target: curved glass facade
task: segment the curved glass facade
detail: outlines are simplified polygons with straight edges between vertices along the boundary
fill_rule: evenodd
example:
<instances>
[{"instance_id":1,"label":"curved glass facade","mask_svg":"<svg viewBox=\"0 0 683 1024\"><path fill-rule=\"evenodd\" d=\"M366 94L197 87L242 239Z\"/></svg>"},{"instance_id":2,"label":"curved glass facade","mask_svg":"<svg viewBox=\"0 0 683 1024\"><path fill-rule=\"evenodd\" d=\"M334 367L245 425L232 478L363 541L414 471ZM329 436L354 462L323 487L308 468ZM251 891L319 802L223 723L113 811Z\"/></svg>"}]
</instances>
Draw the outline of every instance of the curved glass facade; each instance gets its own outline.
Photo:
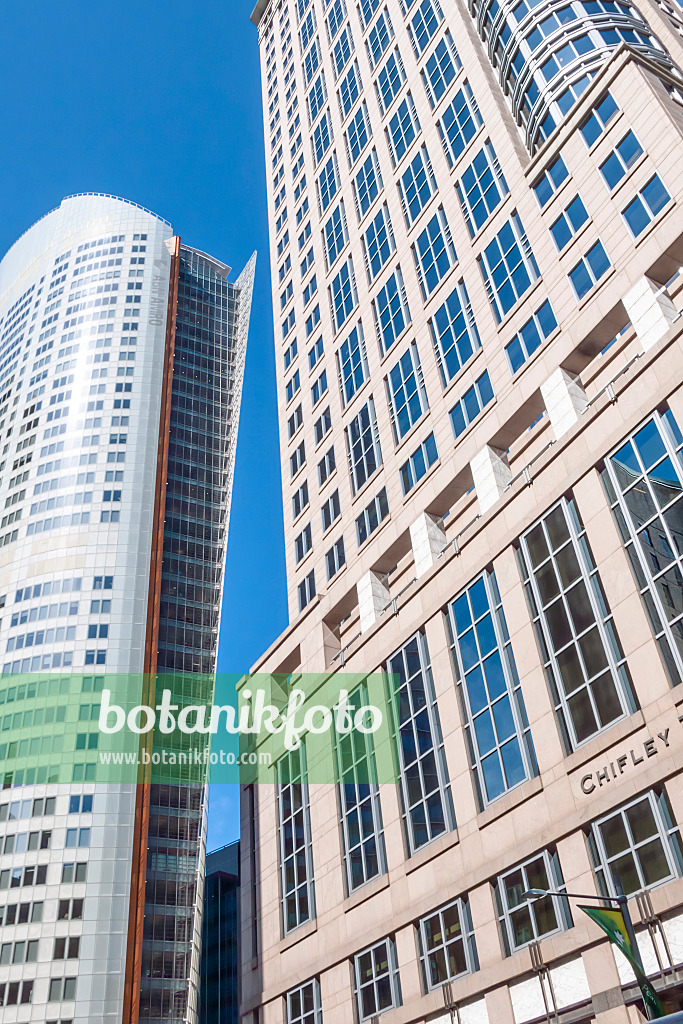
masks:
<instances>
[{"instance_id":1,"label":"curved glass facade","mask_svg":"<svg viewBox=\"0 0 683 1024\"><path fill-rule=\"evenodd\" d=\"M504 92L509 99L515 119L524 129L527 148L533 153L569 112L588 84L616 48L624 42L670 71L677 71L673 61L635 6L625 0L471 0L469 6Z\"/></svg>"}]
</instances>

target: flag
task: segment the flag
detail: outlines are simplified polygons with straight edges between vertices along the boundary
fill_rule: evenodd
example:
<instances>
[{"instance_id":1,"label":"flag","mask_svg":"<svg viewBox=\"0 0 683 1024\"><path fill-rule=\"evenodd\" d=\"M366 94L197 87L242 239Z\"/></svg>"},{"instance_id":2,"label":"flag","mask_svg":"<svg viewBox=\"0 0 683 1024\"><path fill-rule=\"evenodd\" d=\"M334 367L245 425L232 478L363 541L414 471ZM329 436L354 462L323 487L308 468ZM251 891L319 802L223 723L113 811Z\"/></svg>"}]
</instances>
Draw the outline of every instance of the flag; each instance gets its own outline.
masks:
<instances>
[{"instance_id":1,"label":"flag","mask_svg":"<svg viewBox=\"0 0 683 1024\"><path fill-rule=\"evenodd\" d=\"M580 906L579 908L601 928L612 942L619 948L631 965L642 994L645 1006L652 1011L651 1019L658 1019L665 1015L663 1007L654 988L645 974L631 942L621 908L592 906Z\"/></svg>"}]
</instances>

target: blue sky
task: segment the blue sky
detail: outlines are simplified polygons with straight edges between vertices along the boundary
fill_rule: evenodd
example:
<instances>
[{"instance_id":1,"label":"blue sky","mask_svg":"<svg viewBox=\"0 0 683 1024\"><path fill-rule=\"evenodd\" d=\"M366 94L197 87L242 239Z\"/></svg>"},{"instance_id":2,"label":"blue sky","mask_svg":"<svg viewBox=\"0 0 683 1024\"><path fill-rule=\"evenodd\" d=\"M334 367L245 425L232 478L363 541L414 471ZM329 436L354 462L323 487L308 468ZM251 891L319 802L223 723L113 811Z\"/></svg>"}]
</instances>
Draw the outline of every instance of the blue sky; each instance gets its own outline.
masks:
<instances>
[{"instance_id":1,"label":"blue sky","mask_svg":"<svg viewBox=\"0 0 683 1024\"><path fill-rule=\"evenodd\" d=\"M0 255L37 219L71 193L97 191L129 198L169 219L183 240L231 264L236 276L256 248L259 260L250 333L231 520L219 670L245 672L287 623L267 228L257 32L249 20L252 0L210 0L192 6L178 0L115 0L112 4L80 0L58 5L26 0L3 6L0 58L2 160L0 165ZM238 837L238 795L235 787L212 787L208 848L212 849Z\"/></svg>"}]
</instances>

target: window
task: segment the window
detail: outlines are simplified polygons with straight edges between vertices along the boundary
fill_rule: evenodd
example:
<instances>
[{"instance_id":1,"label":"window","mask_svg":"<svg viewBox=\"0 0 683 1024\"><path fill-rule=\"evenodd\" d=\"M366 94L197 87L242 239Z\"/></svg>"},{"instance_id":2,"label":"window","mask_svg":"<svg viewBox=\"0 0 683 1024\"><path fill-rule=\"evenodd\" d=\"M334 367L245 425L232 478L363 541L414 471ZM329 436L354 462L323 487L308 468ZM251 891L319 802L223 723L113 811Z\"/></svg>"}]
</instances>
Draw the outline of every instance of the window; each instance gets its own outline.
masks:
<instances>
[{"instance_id":1,"label":"window","mask_svg":"<svg viewBox=\"0 0 683 1024\"><path fill-rule=\"evenodd\" d=\"M399 106L389 122L387 133L387 140L393 164L396 166L401 160L416 137L420 130L420 126L412 96L409 92Z\"/></svg>"},{"instance_id":2,"label":"window","mask_svg":"<svg viewBox=\"0 0 683 1024\"><path fill-rule=\"evenodd\" d=\"M352 893L366 883L386 871L384 843L379 791L376 780L375 754L371 735L359 733L355 736L335 732L334 740L337 769L339 802L341 813L341 826L347 893ZM347 697L350 715L368 704L368 686L364 682ZM341 544L342 565L344 560L343 542L340 538Z\"/></svg>"},{"instance_id":3,"label":"window","mask_svg":"<svg viewBox=\"0 0 683 1024\"><path fill-rule=\"evenodd\" d=\"M341 116L343 120L347 117L359 96L362 91L362 83L357 62L354 62L347 74L341 82L339 87L338 94Z\"/></svg>"},{"instance_id":4,"label":"window","mask_svg":"<svg viewBox=\"0 0 683 1024\"><path fill-rule=\"evenodd\" d=\"M445 109L441 118L437 124L448 163L452 167L483 123L478 106L468 82L465 81L462 88L458 92L449 106Z\"/></svg>"},{"instance_id":5,"label":"window","mask_svg":"<svg viewBox=\"0 0 683 1024\"><path fill-rule=\"evenodd\" d=\"M340 514L340 502L338 490L335 490L331 496L326 500L321 509L321 515L323 532L326 532Z\"/></svg>"},{"instance_id":6,"label":"window","mask_svg":"<svg viewBox=\"0 0 683 1024\"><path fill-rule=\"evenodd\" d=\"M328 406L323 411L314 423L314 436L316 447L331 429L331 416L330 407Z\"/></svg>"},{"instance_id":7,"label":"window","mask_svg":"<svg viewBox=\"0 0 683 1024\"><path fill-rule=\"evenodd\" d=\"M308 354L308 359L309 371L313 370L323 354L324 350L323 338L321 336L309 351Z\"/></svg>"},{"instance_id":8,"label":"window","mask_svg":"<svg viewBox=\"0 0 683 1024\"><path fill-rule=\"evenodd\" d=\"M587 146L591 147L594 143L604 131L610 121L619 110L618 106L610 94L608 92L603 99L596 105L589 116L580 127L581 133Z\"/></svg>"},{"instance_id":9,"label":"window","mask_svg":"<svg viewBox=\"0 0 683 1024\"><path fill-rule=\"evenodd\" d=\"M309 494L307 481L304 481L292 497L292 510L293 520L295 520L309 503Z\"/></svg>"},{"instance_id":10,"label":"window","mask_svg":"<svg viewBox=\"0 0 683 1024\"><path fill-rule=\"evenodd\" d=\"M309 121L312 125L314 123L322 109L327 97L327 92L325 82L324 72L321 72L316 79L309 93L307 101L308 103Z\"/></svg>"},{"instance_id":11,"label":"window","mask_svg":"<svg viewBox=\"0 0 683 1024\"><path fill-rule=\"evenodd\" d=\"M286 400L288 404L300 388L300 374L297 369L286 385Z\"/></svg>"},{"instance_id":12,"label":"window","mask_svg":"<svg viewBox=\"0 0 683 1024\"><path fill-rule=\"evenodd\" d=\"M301 264L301 277L303 281L308 271L314 263L314 253L312 247L307 253L303 260Z\"/></svg>"},{"instance_id":13,"label":"window","mask_svg":"<svg viewBox=\"0 0 683 1024\"><path fill-rule=\"evenodd\" d=\"M642 154L643 150L634 133L630 129L624 137L601 165L599 169L609 189L614 189L621 180Z\"/></svg>"},{"instance_id":14,"label":"window","mask_svg":"<svg viewBox=\"0 0 683 1024\"><path fill-rule=\"evenodd\" d=\"M32 1000L34 981L14 981L0 984L0 1005L12 1006L20 1004L31 1004Z\"/></svg>"},{"instance_id":15,"label":"window","mask_svg":"<svg viewBox=\"0 0 683 1024\"><path fill-rule=\"evenodd\" d=\"M464 282L460 281L445 302L436 312L430 323L430 329L437 359L444 387L452 380L481 344Z\"/></svg>"},{"instance_id":16,"label":"window","mask_svg":"<svg viewBox=\"0 0 683 1024\"><path fill-rule=\"evenodd\" d=\"M348 233L344 205L341 201L326 222L323 228L323 236L327 266L328 271L330 269L345 246L348 240Z\"/></svg>"},{"instance_id":17,"label":"window","mask_svg":"<svg viewBox=\"0 0 683 1024\"><path fill-rule=\"evenodd\" d=\"M459 898L421 919L418 925L419 948L426 990L431 991L441 986L444 982L451 981L478 970L478 961L468 899Z\"/></svg>"},{"instance_id":18,"label":"window","mask_svg":"<svg viewBox=\"0 0 683 1024\"><path fill-rule=\"evenodd\" d=\"M389 508L386 488L382 488L378 494L355 520L357 542L358 548L362 545L388 515Z\"/></svg>"},{"instance_id":19,"label":"window","mask_svg":"<svg viewBox=\"0 0 683 1024\"><path fill-rule=\"evenodd\" d=\"M332 283L330 293L335 330L340 330L357 304L357 295L352 261L350 256L342 266Z\"/></svg>"},{"instance_id":20,"label":"window","mask_svg":"<svg viewBox=\"0 0 683 1024\"><path fill-rule=\"evenodd\" d=\"M336 0L331 6L327 18L327 26L329 42L332 43L346 15L346 7L345 0Z\"/></svg>"},{"instance_id":21,"label":"window","mask_svg":"<svg viewBox=\"0 0 683 1024\"><path fill-rule=\"evenodd\" d=\"M394 437L397 443L404 437L419 419L427 407L427 398L416 344L413 342L395 365L389 372L387 379L387 390Z\"/></svg>"},{"instance_id":22,"label":"window","mask_svg":"<svg viewBox=\"0 0 683 1024\"><path fill-rule=\"evenodd\" d=\"M408 227L412 226L433 195L436 191L436 184L430 159L426 147L422 146L400 179L399 188L404 213Z\"/></svg>"},{"instance_id":23,"label":"window","mask_svg":"<svg viewBox=\"0 0 683 1024\"><path fill-rule=\"evenodd\" d=\"M306 83L309 86L321 62L321 52L319 40L316 38L304 59L304 71Z\"/></svg>"},{"instance_id":24,"label":"window","mask_svg":"<svg viewBox=\"0 0 683 1024\"><path fill-rule=\"evenodd\" d=\"M396 247L390 218L387 205L385 203L372 220L363 237L363 246L367 273L370 283L375 279Z\"/></svg>"},{"instance_id":25,"label":"window","mask_svg":"<svg viewBox=\"0 0 683 1024\"><path fill-rule=\"evenodd\" d=\"M511 373L514 374L553 332L558 327L556 318L549 300L546 300L542 305L523 326L515 337L505 347Z\"/></svg>"},{"instance_id":26,"label":"window","mask_svg":"<svg viewBox=\"0 0 683 1024\"><path fill-rule=\"evenodd\" d=\"M572 498L564 498L520 538L521 567L540 650L566 749L571 751L635 710L629 672L580 516Z\"/></svg>"},{"instance_id":27,"label":"window","mask_svg":"<svg viewBox=\"0 0 683 1024\"><path fill-rule=\"evenodd\" d=\"M451 35L448 30L437 45L425 65L422 76L427 94L432 108L436 106L456 76L462 65Z\"/></svg>"},{"instance_id":28,"label":"window","mask_svg":"<svg viewBox=\"0 0 683 1024\"><path fill-rule=\"evenodd\" d=\"M304 609L316 595L315 580L315 573L312 569L307 576L302 580L297 589L299 612L302 612Z\"/></svg>"},{"instance_id":29,"label":"window","mask_svg":"<svg viewBox=\"0 0 683 1024\"><path fill-rule=\"evenodd\" d=\"M38 940L29 940L31 941L4 942L0 947L0 965L19 964L36 962L38 953Z\"/></svg>"},{"instance_id":30,"label":"window","mask_svg":"<svg viewBox=\"0 0 683 1024\"><path fill-rule=\"evenodd\" d=\"M312 533L311 526L309 523L297 536L294 543L295 551L295 560L297 565L312 548Z\"/></svg>"},{"instance_id":31,"label":"window","mask_svg":"<svg viewBox=\"0 0 683 1024\"><path fill-rule=\"evenodd\" d=\"M580 262L569 272L569 277L578 300L581 300L587 294L611 266L609 259L600 240L598 240L591 248Z\"/></svg>"},{"instance_id":32,"label":"window","mask_svg":"<svg viewBox=\"0 0 683 1024\"><path fill-rule=\"evenodd\" d=\"M315 33L316 25L315 11L312 7L299 28L301 44L301 50L302 54L306 51Z\"/></svg>"},{"instance_id":33,"label":"window","mask_svg":"<svg viewBox=\"0 0 683 1024\"><path fill-rule=\"evenodd\" d=\"M411 320L401 269L397 267L385 284L379 291L373 303L376 329L382 352L386 353L401 335Z\"/></svg>"},{"instance_id":34,"label":"window","mask_svg":"<svg viewBox=\"0 0 683 1024\"><path fill-rule=\"evenodd\" d=\"M310 314L305 323L306 338L308 339L315 329L320 320L320 309L318 304Z\"/></svg>"},{"instance_id":35,"label":"window","mask_svg":"<svg viewBox=\"0 0 683 1024\"><path fill-rule=\"evenodd\" d=\"M361 166L354 180L354 192L359 219L367 212L382 188L382 183L376 151L373 149Z\"/></svg>"},{"instance_id":36,"label":"window","mask_svg":"<svg viewBox=\"0 0 683 1024\"><path fill-rule=\"evenodd\" d=\"M80 937L58 938L55 939L53 956L53 960L64 959L79 959L79 953Z\"/></svg>"},{"instance_id":37,"label":"window","mask_svg":"<svg viewBox=\"0 0 683 1024\"><path fill-rule=\"evenodd\" d=\"M399 472L403 495L406 496L416 483L420 481L427 471L438 459L438 453L434 434L432 432L411 455L407 461L400 467Z\"/></svg>"},{"instance_id":38,"label":"window","mask_svg":"<svg viewBox=\"0 0 683 1024\"><path fill-rule=\"evenodd\" d=\"M503 318L539 276L539 271L521 222L515 211L510 219L484 250L480 260L480 265L489 297L496 319L500 322Z\"/></svg>"},{"instance_id":39,"label":"window","mask_svg":"<svg viewBox=\"0 0 683 1024\"><path fill-rule=\"evenodd\" d=\"M333 139L333 133L331 120L329 110L324 115L314 130L313 135L313 152L314 162L316 166L320 163L323 157L329 148Z\"/></svg>"},{"instance_id":40,"label":"window","mask_svg":"<svg viewBox=\"0 0 683 1024\"><path fill-rule=\"evenodd\" d=\"M364 1021L385 1011L401 1005L400 983L394 938L387 938L356 955L353 960L354 976L354 987L359 1021Z\"/></svg>"},{"instance_id":41,"label":"window","mask_svg":"<svg viewBox=\"0 0 683 1024\"><path fill-rule=\"evenodd\" d=\"M345 136L349 166L352 167L367 143L372 134L366 103L364 101L359 107L356 113L349 123Z\"/></svg>"},{"instance_id":42,"label":"window","mask_svg":"<svg viewBox=\"0 0 683 1024\"><path fill-rule=\"evenodd\" d=\"M458 438L476 418L489 402L493 400L494 394L487 369L465 393L451 410L449 414L454 437Z\"/></svg>"},{"instance_id":43,"label":"window","mask_svg":"<svg viewBox=\"0 0 683 1024\"><path fill-rule=\"evenodd\" d=\"M294 477L295 475L304 463L306 458L305 453L305 443L302 441L290 458L290 471L291 477Z\"/></svg>"},{"instance_id":44,"label":"window","mask_svg":"<svg viewBox=\"0 0 683 1024\"><path fill-rule=\"evenodd\" d=\"M395 48L378 75L375 85L378 99L382 113L385 114L397 96L406 78L404 67L398 48Z\"/></svg>"},{"instance_id":45,"label":"window","mask_svg":"<svg viewBox=\"0 0 683 1024\"><path fill-rule=\"evenodd\" d=\"M62 867L62 876L61 881L65 883L78 883L86 881L87 873L87 862L80 862L76 863L64 863ZM41 884L39 881L37 884Z\"/></svg>"},{"instance_id":46,"label":"window","mask_svg":"<svg viewBox=\"0 0 683 1024\"><path fill-rule=\"evenodd\" d=\"M322 372L311 388L311 396L312 406L314 407L327 390L328 385L327 382L326 370L323 370Z\"/></svg>"},{"instance_id":47,"label":"window","mask_svg":"<svg viewBox=\"0 0 683 1024\"><path fill-rule=\"evenodd\" d=\"M541 208L545 206L560 186L568 177L568 171L565 163L561 156L558 156L554 162L545 170L542 177L533 185L535 194Z\"/></svg>"},{"instance_id":48,"label":"window","mask_svg":"<svg viewBox=\"0 0 683 1024\"><path fill-rule=\"evenodd\" d=\"M495 886L495 898L505 953L507 957L533 942L554 933L573 927L567 899L563 896L549 895L540 899L525 898L524 894L530 889L535 888L565 893L566 889L556 851L545 850L512 870L498 877Z\"/></svg>"},{"instance_id":49,"label":"window","mask_svg":"<svg viewBox=\"0 0 683 1024\"><path fill-rule=\"evenodd\" d=\"M324 213L327 209L339 189L340 183L336 153L333 153L321 171L320 176L317 183L320 213Z\"/></svg>"},{"instance_id":50,"label":"window","mask_svg":"<svg viewBox=\"0 0 683 1024\"><path fill-rule=\"evenodd\" d=\"M282 311L293 296L293 285L291 281L290 281L280 297L280 301L281 311Z\"/></svg>"},{"instance_id":51,"label":"window","mask_svg":"<svg viewBox=\"0 0 683 1024\"><path fill-rule=\"evenodd\" d=\"M388 659L387 669L399 761L402 815L408 850L411 855L439 836L455 827L450 788L426 637L419 631L404 646Z\"/></svg>"},{"instance_id":52,"label":"window","mask_svg":"<svg viewBox=\"0 0 683 1024\"><path fill-rule=\"evenodd\" d=\"M445 213L441 206L414 243L413 250L423 295L426 299L446 275L457 259Z\"/></svg>"},{"instance_id":53,"label":"window","mask_svg":"<svg viewBox=\"0 0 683 1024\"><path fill-rule=\"evenodd\" d=\"M318 464L317 468L318 472L319 486L322 487L336 467L336 463L334 447L331 447L325 454Z\"/></svg>"},{"instance_id":54,"label":"window","mask_svg":"<svg viewBox=\"0 0 683 1024\"><path fill-rule=\"evenodd\" d=\"M451 646L478 802L481 807L485 807L509 790L537 773L536 761L523 699L494 571L487 570L458 596L448 609L448 624L451 636Z\"/></svg>"},{"instance_id":55,"label":"window","mask_svg":"<svg viewBox=\"0 0 683 1024\"><path fill-rule=\"evenodd\" d=\"M298 749L287 753L277 761L277 800L283 922L285 935L315 916L312 855L304 742Z\"/></svg>"},{"instance_id":56,"label":"window","mask_svg":"<svg viewBox=\"0 0 683 1024\"><path fill-rule=\"evenodd\" d=\"M283 357L284 367L285 371L287 370L296 356L298 350L297 341L295 338L285 351Z\"/></svg>"},{"instance_id":57,"label":"window","mask_svg":"<svg viewBox=\"0 0 683 1024\"><path fill-rule=\"evenodd\" d=\"M71 1001L75 999L76 991L76 977L67 977L65 978L54 978L50 979L48 1002L67 1001Z\"/></svg>"},{"instance_id":58,"label":"window","mask_svg":"<svg viewBox=\"0 0 683 1024\"><path fill-rule=\"evenodd\" d=\"M345 428L347 447L347 451L354 495L360 489L381 464L382 460L373 399L371 397Z\"/></svg>"},{"instance_id":59,"label":"window","mask_svg":"<svg viewBox=\"0 0 683 1024\"><path fill-rule=\"evenodd\" d=\"M423 53L437 29L443 17L438 0L422 0L410 23L410 29L411 41L415 51L418 56Z\"/></svg>"},{"instance_id":60,"label":"window","mask_svg":"<svg viewBox=\"0 0 683 1024\"><path fill-rule=\"evenodd\" d=\"M473 237L494 211L509 191L499 163L491 143L487 140L483 147L465 171L456 186L466 222L471 236Z\"/></svg>"},{"instance_id":61,"label":"window","mask_svg":"<svg viewBox=\"0 0 683 1024\"><path fill-rule=\"evenodd\" d=\"M354 43L350 27L348 23L341 33L333 49L333 62L337 78L341 75L354 49Z\"/></svg>"},{"instance_id":62,"label":"window","mask_svg":"<svg viewBox=\"0 0 683 1024\"><path fill-rule=\"evenodd\" d=\"M90 843L90 834L91 830L88 826L87 828L66 828L65 848L81 847L89 847Z\"/></svg>"},{"instance_id":63,"label":"window","mask_svg":"<svg viewBox=\"0 0 683 1024\"><path fill-rule=\"evenodd\" d=\"M317 276L313 274L313 276L304 289L303 294L303 300L304 306L307 306L317 291L318 287L317 280Z\"/></svg>"},{"instance_id":64,"label":"window","mask_svg":"<svg viewBox=\"0 0 683 1024\"><path fill-rule=\"evenodd\" d=\"M325 557L327 577L328 582L332 579L335 574L342 568L345 563L345 554L343 537L340 537L329 551L326 552Z\"/></svg>"},{"instance_id":65,"label":"window","mask_svg":"<svg viewBox=\"0 0 683 1024\"><path fill-rule=\"evenodd\" d=\"M317 978L288 992L286 996L286 1024L323 1024L322 1014L319 983Z\"/></svg>"},{"instance_id":66,"label":"window","mask_svg":"<svg viewBox=\"0 0 683 1024\"><path fill-rule=\"evenodd\" d=\"M578 193L557 219L551 224L550 231L558 252L562 251L569 243L578 230L588 219L588 214Z\"/></svg>"},{"instance_id":67,"label":"window","mask_svg":"<svg viewBox=\"0 0 683 1024\"><path fill-rule=\"evenodd\" d=\"M337 353L337 362L343 407L347 405L364 382L368 375L368 371L363 332L361 322L352 330L349 336L341 345Z\"/></svg>"},{"instance_id":68,"label":"window","mask_svg":"<svg viewBox=\"0 0 683 1024\"><path fill-rule=\"evenodd\" d=\"M359 11L364 30L365 28L366 30L373 16L379 5L380 0L361 0Z\"/></svg>"},{"instance_id":69,"label":"window","mask_svg":"<svg viewBox=\"0 0 683 1024\"><path fill-rule=\"evenodd\" d=\"M380 15L368 36L367 43L367 49L370 66L374 71L389 45L394 35L393 29L387 8L385 8Z\"/></svg>"},{"instance_id":70,"label":"window","mask_svg":"<svg viewBox=\"0 0 683 1024\"><path fill-rule=\"evenodd\" d=\"M617 896L616 878L620 881L624 892L628 897L641 890L652 888L679 877L683 872L683 854L678 826L675 822L666 793L649 791L616 811L599 819L591 825L588 835L588 843L599 889L603 895Z\"/></svg>"},{"instance_id":71,"label":"window","mask_svg":"<svg viewBox=\"0 0 683 1024\"><path fill-rule=\"evenodd\" d=\"M678 424L668 408L656 413L634 431L605 461L602 479L663 661L672 685L678 685L683 679L683 555L678 541L683 503L683 472L681 468L681 452L683 440Z\"/></svg>"},{"instance_id":72,"label":"window","mask_svg":"<svg viewBox=\"0 0 683 1024\"><path fill-rule=\"evenodd\" d=\"M638 237L670 200L671 196L656 173L639 191L635 197L623 211L622 214L634 238Z\"/></svg>"},{"instance_id":73,"label":"window","mask_svg":"<svg viewBox=\"0 0 683 1024\"><path fill-rule=\"evenodd\" d=\"M285 340L295 325L296 319L295 311L293 308L282 323L282 339ZM114 441L109 443L115 443Z\"/></svg>"}]
</instances>

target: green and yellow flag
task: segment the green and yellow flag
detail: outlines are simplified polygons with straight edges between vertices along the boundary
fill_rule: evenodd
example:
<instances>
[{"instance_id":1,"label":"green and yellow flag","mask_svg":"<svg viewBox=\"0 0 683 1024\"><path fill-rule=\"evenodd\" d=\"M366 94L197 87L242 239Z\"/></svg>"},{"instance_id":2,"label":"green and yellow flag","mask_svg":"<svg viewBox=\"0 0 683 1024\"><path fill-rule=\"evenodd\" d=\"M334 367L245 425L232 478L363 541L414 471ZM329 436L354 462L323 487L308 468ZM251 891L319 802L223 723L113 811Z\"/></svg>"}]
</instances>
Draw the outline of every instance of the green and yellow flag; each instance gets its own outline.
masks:
<instances>
[{"instance_id":1,"label":"green and yellow flag","mask_svg":"<svg viewBox=\"0 0 683 1024\"><path fill-rule=\"evenodd\" d=\"M631 965L642 994L645 1005L651 1012L650 1019L657 1019L665 1016L665 1012L654 988L645 974L631 942L621 908L607 908L595 906L579 906L581 910L601 928L612 942L619 948Z\"/></svg>"}]
</instances>

